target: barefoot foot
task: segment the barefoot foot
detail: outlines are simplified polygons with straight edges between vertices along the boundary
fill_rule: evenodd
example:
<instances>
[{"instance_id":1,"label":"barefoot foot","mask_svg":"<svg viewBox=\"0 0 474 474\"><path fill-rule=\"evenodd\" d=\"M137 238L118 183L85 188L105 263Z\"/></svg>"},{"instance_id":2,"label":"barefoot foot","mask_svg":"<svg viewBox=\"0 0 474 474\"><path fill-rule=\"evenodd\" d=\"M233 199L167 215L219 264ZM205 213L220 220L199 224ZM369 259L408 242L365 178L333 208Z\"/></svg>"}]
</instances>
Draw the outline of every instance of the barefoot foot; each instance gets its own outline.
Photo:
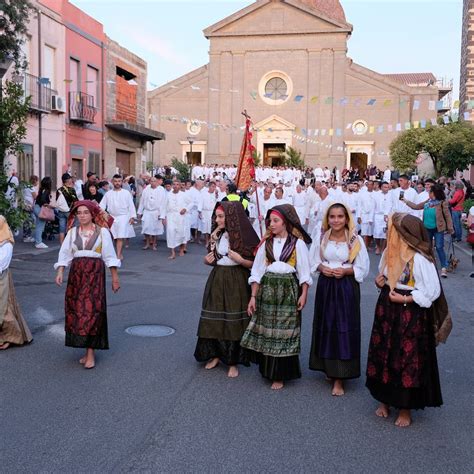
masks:
<instances>
[{"instance_id":1,"label":"barefoot foot","mask_svg":"<svg viewBox=\"0 0 474 474\"><path fill-rule=\"evenodd\" d=\"M332 396L337 396L339 397L344 395L345 394L342 380L335 379L332 391Z\"/></svg>"},{"instance_id":2,"label":"barefoot foot","mask_svg":"<svg viewBox=\"0 0 474 474\"><path fill-rule=\"evenodd\" d=\"M384 418L388 418L388 417L390 413L389 406L385 404L382 403L377 409L375 413L376 415L376 416Z\"/></svg>"},{"instance_id":3,"label":"barefoot foot","mask_svg":"<svg viewBox=\"0 0 474 474\"><path fill-rule=\"evenodd\" d=\"M284 383L281 381L274 381L271 386L271 389L274 390L280 390L284 387Z\"/></svg>"},{"instance_id":4,"label":"barefoot foot","mask_svg":"<svg viewBox=\"0 0 474 474\"><path fill-rule=\"evenodd\" d=\"M205 365L205 369L208 370L214 369L219 363L219 359L218 358L214 358Z\"/></svg>"},{"instance_id":5,"label":"barefoot foot","mask_svg":"<svg viewBox=\"0 0 474 474\"><path fill-rule=\"evenodd\" d=\"M396 421L395 420L395 425L399 427L407 427L411 425L412 421L410 413L410 410L407 410L404 409L400 410L399 415Z\"/></svg>"},{"instance_id":6,"label":"barefoot foot","mask_svg":"<svg viewBox=\"0 0 474 474\"><path fill-rule=\"evenodd\" d=\"M238 366L230 366L227 374L229 378L235 378L239 376L239 371L237 367Z\"/></svg>"},{"instance_id":7,"label":"barefoot foot","mask_svg":"<svg viewBox=\"0 0 474 474\"><path fill-rule=\"evenodd\" d=\"M4 344L0 345L0 350L4 350L8 349L8 348L10 345L10 343L6 342L7 343L2 343Z\"/></svg>"},{"instance_id":8,"label":"barefoot foot","mask_svg":"<svg viewBox=\"0 0 474 474\"><path fill-rule=\"evenodd\" d=\"M79 360L79 362L82 366L83 365L86 363L86 356L85 356L83 357Z\"/></svg>"}]
</instances>

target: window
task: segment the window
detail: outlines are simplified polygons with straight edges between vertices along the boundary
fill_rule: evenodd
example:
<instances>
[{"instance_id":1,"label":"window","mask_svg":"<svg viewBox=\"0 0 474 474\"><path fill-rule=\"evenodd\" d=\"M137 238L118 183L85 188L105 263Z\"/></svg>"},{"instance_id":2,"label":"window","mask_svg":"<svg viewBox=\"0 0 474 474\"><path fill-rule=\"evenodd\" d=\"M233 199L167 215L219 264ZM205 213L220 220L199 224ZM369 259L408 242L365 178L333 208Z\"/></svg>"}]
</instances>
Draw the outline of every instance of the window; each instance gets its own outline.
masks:
<instances>
[{"instance_id":1,"label":"window","mask_svg":"<svg viewBox=\"0 0 474 474\"><path fill-rule=\"evenodd\" d=\"M80 82L80 62L74 58L70 58L69 67L69 78L70 91L78 92L81 91Z\"/></svg>"},{"instance_id":2,"label":"window","mask_svg":"<svg viewBox=\"0 0 474 474\"><path fill-rule=\"evenodd\" d=\"M17 163L17 169L20 181L29 181L30 177L34 172L34 164L33 145L27 144L22 144L23 150L18 154Z\"/></svg>"},{"instance_id":3,"label":"window","mask_svg":"<svg viewBox=\"0 0 474 474\"><path fill-rule=\"evenodd\" d=\"M100 153L97 152L89 151L88 160L88 171L94 172L99 178L101 175L100 169L101 167L101 157Z\"/></svg>"},{"instance_id":4,"label":"window","mask_svg":"<svg viewBox=\"0 0 474 474\"><path fill-rule=\"evenodd\" d=\"M288 90L287 84L286 84L285 80L279 77L274 77L267 82L265 86L265 97L274 100L282 100L286 99Z\"/></svg>"},{"instance_id":5,"label":"window","mask_svg":"<svg viewBox=\"0 0 474 474\"><path fill-rule=\"evenodd\" d=\"M91 66L87 66L87 70L86 89L87 94L94 98L93 103L94 107L99 107L99 89L100 85L99 80L99 71L95 68Z\"/></svg>"},{"instance_id":6,"label":"window","mask_svg":"<svg viewBox=\"0 0 474 474\"><path fill-rule=\"evenodd\" d=\"M55 49L47 45L44 45L43 66L43 77L48 78L50 82L51 88L56 89L55 61Z\"/></svg>"},{"instance_id":7,"label":"window","mask_svg":"<svg viewBox=\"0 0 474 474\"><path fill-rule=\"evenodd\" d=\"M50 176L52 180L52 188L56 190L57 182L57 149L50 147L45 147L45 152L44 161L45 165L44 172L44 176Z\"/></svg>"}]
</instances>

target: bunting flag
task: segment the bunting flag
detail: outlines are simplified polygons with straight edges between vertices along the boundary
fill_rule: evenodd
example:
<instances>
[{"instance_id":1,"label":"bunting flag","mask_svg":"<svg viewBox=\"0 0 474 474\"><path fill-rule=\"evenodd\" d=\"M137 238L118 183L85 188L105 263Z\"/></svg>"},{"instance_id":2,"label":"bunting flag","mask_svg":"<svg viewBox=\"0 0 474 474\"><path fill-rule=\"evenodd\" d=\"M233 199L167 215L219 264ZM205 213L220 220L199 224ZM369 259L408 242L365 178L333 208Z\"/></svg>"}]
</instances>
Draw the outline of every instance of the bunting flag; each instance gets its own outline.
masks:
<instances>
[{"instance_id":1,"label":"bunting flag","mask_svg":"<svg viewBox=\"0 0 474 474\"><path fill-rule=\"evenodd\" d=\"M304 96L302 95L296 95L294 101L297 102L301 102Z\"/></svg>"},{"instance_id":2,"label":"bunting flag","mask_svg":"<svg viewBox=\"0 0 474 474\"><path fill-rule=\"evenodd\" d=\"M325 104L328 105L334 104L333 103L333 97L327 97L325 100Z\"/></svg>"},{"instance_id":3,"label":"bunting flag","mask_svg":"<svg viewBox=\"0 0 474 474\"><path fill-rule=\"evenodd\" d=\"M376 101L377 100L373 98L371 99L367 102L367 106L368 105L370 106L375 105Z\"/></svg>"},{"instance_id":4,"label":"bunting flag","mask_svg":"<svg viewBox=\"0 0 474 474\"><path fill-rule=\"evenodd\" d=\"M251 123L250 118L246 115L246 122L243 140L241 148L240 155L236 177L236 185L239 190L244 191L248 190L251 184L251 180L255 178L255 167L253 155L255 148L252 144L252 133L250 130Z\"/></svg>"},{"instance_id":5,"label":"bunting flag","mask_svg":"<svg viewBox=\"0 0 474 474\"><path fill-rule=\"evenodd\" d=\"M435 109L435 104L436 104L434 100L430 100L429 103L429 107L428 107L430 111L434 111Z\"/></svg>"},{"instance_id":6,"label":"bunting flag","mask_svg":"<svg viewBox=\"0 0 474 474\"><path fill-rule=\"evenodd\" d=\"M470 112L466 112L468 111L464 112L464 120L468 121L469 119L470 121Z\"/></svg>"},{"instance_id":7,"label":"bunting flag","mask_svg":"<svg viewBox=\"0 0 474 474\"><path fill-rule=\"evenodd\" d=\"M443 101L441 100L440 100L436 102L436 110L438 111L443 109L444 105Z\"/></svg>"},{"instance_id":8,"label":"bunting flag","mask_svg":"<svg viewBox=\"0 0 474 474\"><path fill-rule=\"evenodd\" d=\"M312 104L316 104L318 100L318 96L313 96L310 100L310 101Z\"/></svg>"},{"instance_id":9,"label":"bunting flag","mask_svg":"<svg viewBox=\"0 0 474 474\"><path fill-rule=\"evenodd\" d=\"M392 100L390 99L386 99L383 104L383 106L385 106L386 107L391 105L392 104Z\"/></svg>"},{"instance_id":10,"label":"bunting flag","mask_svg":"<svg viewBox=\"0 0 474 474\"><path fill-rule=\"evenodd\" d=\"M420 106L420 101L418 100L414 100L413 105L413 110L419 110Z\"/></svg>"},{"instance_id":11,"label":"bunting flag","mask_svg":"<svg viewBox=\"0 0 474 474\"><path fill-rule=\"evenodd\" d=\"M252 91L251 93L250 91L250 95L254 101L255 99L256 101L257 93L256 91Z\"/></svg>"}]
</instances>

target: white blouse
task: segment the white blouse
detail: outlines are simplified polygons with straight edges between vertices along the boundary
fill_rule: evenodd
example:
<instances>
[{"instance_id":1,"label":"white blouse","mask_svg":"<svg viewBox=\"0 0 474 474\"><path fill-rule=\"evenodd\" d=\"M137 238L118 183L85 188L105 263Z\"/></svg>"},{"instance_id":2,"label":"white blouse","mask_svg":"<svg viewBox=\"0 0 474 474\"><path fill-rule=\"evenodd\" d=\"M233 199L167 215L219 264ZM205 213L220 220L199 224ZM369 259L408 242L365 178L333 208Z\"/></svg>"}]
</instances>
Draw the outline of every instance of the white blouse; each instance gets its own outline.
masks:
<instances>
[{"instance_id":1,"label":"white blouse","mask_svg":"<svg viewBox=\"0 0 474 474\"><path fill-rule=\"evenodd\" d=\"M311 272L316 274L319 265L322 264L330 268L353 268L355 280L360 283L368 276L370 268L370 262L367 250L363 240L359 235L358 238L361 247L359 252L352 264L348 262L349 256L349 248L346 242L337 242L329 240L323 255L324 259L321 259L320 247L321 239L321 233L319 230L316 234L310 249L310 254Z\"/></svg>"},{"instance_id":2,"label":"white blouse","mask_svg":"<svg viewBox=\"0 0 474 474\"><path fill-rule=\"evenodd\" d=\"M73 258L85 257L98 258L102 258L102 259L107 267L121 267L121 261L117 258L110 233L106 228L101 228L100 234L91 250L79 250L75 244L78 227L73 227L67 234L59 251L58 262L54 264L54 268L63 267L67 267L72 262Z\"/></svg>"},{"instance_id":3,"label":"white blouse","mask_svg":"<svg viewBox=\"0 0 474 474\"><path fill-rule=\"evenodd\" d=\"M276 261L267 266L265 250L265 244L262 244L258 250L253 264L249 281L250 284L254 282L260 284L263 275L267 272L283 274L296 273L300 285L305 283L311 286L312 280L310 270L308 249L305 243L299 238L296 244L296 268L284 262L279 261L286 239L281 239L281 243L276 239L273 240L273 253Z\"/></svg>"},{"instance_id":4,"label":"white blouse","mask_svg":"<svg viewBox=\"0 0 474 474\"><path fill-rule=\"evenodd\" d=\"M217 250L219 254L223 256L222 258L217 261L217 265L222 266L236 266L239 264L227 256L229 249L229 239L228 234L226 231L220 238L217 246Z\"/></svg>"},{"instance_id":5,"label":"white blouse","mask_svg":"<svg viewBox=\"0 0 474 474\"><path fill-rule=\"evenodd\" d=\"M406 290L412 290L411 297L412 295L414 301L421 307L429 308L436 299L440 296L441 290L440 282L435 265L419 253L415 253L413 265L413 277L415 281L415 286L413 287L396 282L396 288ZM382 269L381 266L385 259L383 255L379 265L379 273L383 270L383 274L387 276L386 268Z\"/></svg>"},{"instance_id":6,"label":"white blouse","mask_svg":"<svg viewBox=\"0 0 474 474\"><path fill-rule=\"evenodd\" d=\"M13 253L13 246L10 241L6 241L3 245L0 246L0 274L1 274L9 268L11 261Z\"/></svg>"}]
</instances>

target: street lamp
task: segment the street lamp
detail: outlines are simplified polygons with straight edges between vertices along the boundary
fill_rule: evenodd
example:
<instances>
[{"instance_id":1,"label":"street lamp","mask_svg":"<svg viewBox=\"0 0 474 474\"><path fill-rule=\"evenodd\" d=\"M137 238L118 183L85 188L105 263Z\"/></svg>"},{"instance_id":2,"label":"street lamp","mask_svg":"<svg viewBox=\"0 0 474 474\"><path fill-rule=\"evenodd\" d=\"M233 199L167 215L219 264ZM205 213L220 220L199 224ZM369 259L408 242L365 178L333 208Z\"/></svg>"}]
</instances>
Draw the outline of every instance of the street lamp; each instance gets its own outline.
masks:
<instances>
[{"instance_id":1,"label":"street lamp","mask_svg":"<svg viewBox=\"0 0 474 474\"><path fill-rule=\"evenodd\" d=\"M187 140L190 145L190 149L188 162L189 168L189 175L190 179L192 177L193 155L192 146L195 140L195 138L190 136L186 138L188 139Z\"/></svg>"}]
</instances>

